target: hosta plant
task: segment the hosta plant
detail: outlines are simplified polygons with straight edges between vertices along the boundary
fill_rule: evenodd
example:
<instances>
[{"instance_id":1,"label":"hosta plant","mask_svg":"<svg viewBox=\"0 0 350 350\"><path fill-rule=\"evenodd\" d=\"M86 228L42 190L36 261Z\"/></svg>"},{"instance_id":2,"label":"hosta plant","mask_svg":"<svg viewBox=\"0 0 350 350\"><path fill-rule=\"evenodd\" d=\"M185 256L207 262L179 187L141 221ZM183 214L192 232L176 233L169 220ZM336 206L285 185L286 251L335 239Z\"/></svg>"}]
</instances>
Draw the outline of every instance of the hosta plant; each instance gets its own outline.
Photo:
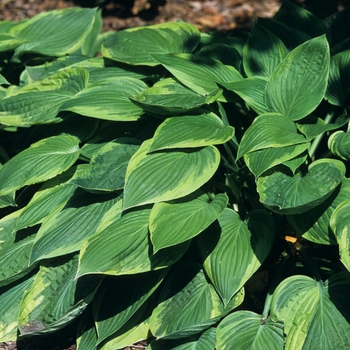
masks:
<instances>
[{"instance_id":1,"label":"hosta plant","mask_svg":"<svg viewBox=\"0 0 350 350\"><path fill-rule=\"evenodd\" d=\"M99 10L74 8L49 12L21 22L0 21L0 163L0 342L55 332L74 321L77 326L77 349L119 349L142 340L147 340L149 350L192 349L211 350L350 349L350 183L348 170L350 155L349 108L350 76L350 8L322 19L286 0L273 19L257 19L250 33L202 34L191 24L176 22L100 34L101 16Z\"/></svg>"}]
</instances>

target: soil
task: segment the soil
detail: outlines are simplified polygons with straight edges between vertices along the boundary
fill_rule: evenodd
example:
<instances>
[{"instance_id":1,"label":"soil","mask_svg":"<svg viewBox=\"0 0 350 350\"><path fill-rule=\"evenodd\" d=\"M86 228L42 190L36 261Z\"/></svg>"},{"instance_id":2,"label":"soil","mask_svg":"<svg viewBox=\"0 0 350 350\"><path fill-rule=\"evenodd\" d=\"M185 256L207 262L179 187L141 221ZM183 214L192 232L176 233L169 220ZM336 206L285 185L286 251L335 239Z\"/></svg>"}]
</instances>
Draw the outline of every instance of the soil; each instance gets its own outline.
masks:
<instances>
[{"instance_id":1,"label":"soil","mask_svg":"<svg viewBox=\"0 0 350 350\"><path fill-rule=\"evenodd\" d=\"M254 18L259 17L272 17L280 7L282 0L160 0L53 0L0 0L0 20L18 21L26 18L30 18L41 12L75 6L88 7L100 6L102 12L103 20L103 31L114 31L144 25L156 24L171 21L180 20L195 24L203 33L216 30L225 32L237 29L250 29ZM27 338L17 342L0 343L0 350L75 350L75 328L73 323L61 331L49 335ZM333 6L334 12L342 10L346 6L350 6L350 0L294 0L293 2L300 4L305 7L309 5L317 6L321 9L320 2L325 3L329 6ZM142 342L123 350L135 350L146 349L147 344ZM258 275L258 280L267 277ZM255 287L259 283L257 279L254 283Z\"/></svg>"}]
</instances>

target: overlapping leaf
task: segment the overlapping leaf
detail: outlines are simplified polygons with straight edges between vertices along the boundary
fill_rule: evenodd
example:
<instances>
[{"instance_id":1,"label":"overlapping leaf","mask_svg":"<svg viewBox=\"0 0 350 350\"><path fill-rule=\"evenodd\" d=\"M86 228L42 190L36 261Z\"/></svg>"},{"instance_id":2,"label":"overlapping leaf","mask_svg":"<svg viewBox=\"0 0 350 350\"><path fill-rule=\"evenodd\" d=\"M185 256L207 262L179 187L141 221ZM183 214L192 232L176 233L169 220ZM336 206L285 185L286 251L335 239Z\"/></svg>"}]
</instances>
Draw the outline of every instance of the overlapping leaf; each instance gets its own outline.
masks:
<instances>
[{"instance_id":1,"label":"overlapping leaf","mask_svg":"<svg viewBox=\"0 0 350 350\"><path fill-rule=\"evenodd\" d=\"M350 159L350 132L338 131L331 135L328 141L328 146L332 153L338 157L346 161Z\"/></svg>"}]
</instances>

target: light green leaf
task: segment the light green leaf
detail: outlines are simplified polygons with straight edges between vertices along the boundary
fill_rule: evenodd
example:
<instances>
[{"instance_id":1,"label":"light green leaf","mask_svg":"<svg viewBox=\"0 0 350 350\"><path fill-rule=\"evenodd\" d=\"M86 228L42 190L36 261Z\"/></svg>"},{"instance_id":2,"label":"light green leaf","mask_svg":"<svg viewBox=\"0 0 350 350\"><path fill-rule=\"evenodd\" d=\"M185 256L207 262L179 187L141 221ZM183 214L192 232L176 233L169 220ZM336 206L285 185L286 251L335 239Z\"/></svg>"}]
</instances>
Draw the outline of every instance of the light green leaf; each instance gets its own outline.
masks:
<instances>
[{"instance_id":1,"label":"light green leaf","mask_svg":"<svg viewBox=\"0 0 350 350\"><path fill-rule=\"evenodd\" d=\"M202 235L200 239L200 248L203 260L204 269L210 279L221 297L225 305L229 303L231 299L260 266L268 254L270 250L275 237L275 231L274 222L271 216L267 211L259 210L252 211L247 218L246 222L242 221L237 213L230 209L225 209L218 219L218 226L214 226ZM218 240L213 250L208 255L208 237L219 236ZM217 234L213 234L212 229Z\"/></svg>"},{"instance_id":2,"label":"light green leaf","mask_svg":"<svg viewBox=\"0 0 350 350\"><path fill-rule=\"evenodd\" d=\"M140 80L130 77L111 77L111 78L96 82L96 83L88 85L85 89L75 96L68 100L60 106L60 111L69 111L89 117L106 120L121 121L130 121L139 119L140 115L143 114L143 110L130 101L129 98L139 93L148 87L146 84Z\"/></svg>"},{"instance_id":3,"label":"light green leaf","mask_svg":"<svg viewBox=\"0 0 350 350\"><path fill-rule=\"evenodd\" d=\"M44 333L59 329L76 317L83 311L91 300L101 280L102 279L95 276L77 280L75 279L78 263L78 256L76 255L72 258L52 261L41 267L35 278L31 287L25 294L21 304L18 321L19 330L22 335Z\"/></svg>"},{"instance_id":4,"label":"light green leaf","mask_svg":"<svg viewBox=\"0 0 350 350\"><path fill-rule=\"evenodd\" d=\"M150 322L150 329L152 333L156 338L173 339L183 338L201 331L216 323L216 321L242 302L243 294L239 292L230 305L229 309L225 309L220 298L212 285L208 283L202 270L200 264L185 264L180 268L176 269L164 282L160 297L161 302L153 311Z\"/></svg>"},{"instance_id":5,"label":"light green leaf","mask_svg":"<svg viewBox=\"0 0 350 350\"><path fill-rule=\"evenodd\" d=\"M152 140L153 141L148 152L152 152L164 149L174 148L197 147L225 143L233 137L234 133L234 128L230 126L225 126L223 122L213 113L205 113L205 114L167 118L157 129Z\"/></svg>"},{"instance_id":6,"label":"light green leaf","mask_svg":"<svg viewBox=\"0 0 350 350\"><path fill-rule=\"evenodd\" d=\"M276 148L290 146L305 143L308 141L303 136L299 134L295 123L288 118L280 114L274 113L266 113L255 118L251 126L245 132L240 143L237 156L238 159L248 153L259 150L270 148Z\"/></svg>"},{"instance_id":7,"label":"light green leaf","mask_svg":"<svg viewBox=\"0 0 350 350\"><path fill-rule=\"evenodd\" d=\"M45 181L63 172L71 167L77 159L79 154L78 138L68 135L61 135L47 138L34 143L30 148L26 149L13 157L0 168L0 195L3 196L21 188L21 187Z\"/></svg>"},{"instance_id":8,"label":"light green leaf","mask_svg":"<svg viewBox=\"0 0 350 350\"><path fill-rule=\"evenodd\" d=\"M337 131L330 136L328 140L328 147L333 154L342 159L346 161L350 160L350 132L338 131Z\"/></svg>"},{"instance_id":9,"label":"light green leaf","mask_svg":"<svg viewBox=\"0 0 350 350\"><path fill-rule=\"evenodd\" d=\"M22 211L22 209L21 209L5 216L0 219L0 252L9 247L15 242L16 238L16 225L18 218L20 215Z\"/></svg>"},{"instance_id":10,"label":"light green leaf","mask_svg":"<svg viewBox=\"0 0 350 350\"><path fill-rule=\"evenodd\" d=\"M315 280L306 276L295 275L284 280L276 289L272 297L271 314L272 319L284 320L284 331L287 335L285 347L286 350L317 349L321 350L338 349L346 349L350 343L350 326L348 322L350 316L349 312L350 308L348 296L350 292L350 281L348 272L334 274L325 282Z\"/></svg>"},{"instance_id":11,"label":"light green leaf","mask_svg":"<svg viewBox=\"0 0 350 350\"><path fill-rule=\"evenodd\" d=\"M10 85L10 83L5 79L7 78L3 77L4 76L0 74L0 85L5 85L3 84Z\"/></svg>"},{"instance_id":12,"label":"light green leaf","mask_svg":"<svg viewBox=\"0 0 350 350\"><path fill-rule=\"evenodd\" d=\"M149 226L151 235L151 239L155 252L163 248L178 244L186 241L197 235L208 227L212 222L218 218L226 206L229 198L224 194L217 194L212 201L203 191L197 191L181 199L168 202L156 203L153 207L151 213Z\"/></svg>"},{"instance_id":13,"label":"light green leaf","mask_svg":"<svg viewBox=\"0 0 350 350\"><path fill-rule=\"evenodd\" d=\"M256 23L254 23L247 42L244 48L243 62L244 70L248 77L255 76L259 76L270 77L276 68L288 53L288 51L281 40L276 36Z\"/></svg>"},{"instance_id":14,"label":"light green leaf","mask_svg":"<svg viewBox=\"0 0 350 350\"><path fill-rule=\"evenodd\" d=\"M145 65L154 66L159 63L152 56L152 54L165 53L191 53L197 46L200 39L200 32L196 27L190 24L182 22L173 22L171 23L164 23L146 27L138 27L120 31L109 37L104 43L102 47L102 55L108 58L133 65Z\"/></svg>"},{"instance_id":15,"label":"light green leaf","mask_svg":"<svg viewBox=\"0 0 350 350\"><path fill-rule=\"evenodd\" d=\"M86 239L95 233L100 221L107 211L116 203L117 199L101 198L96 194L93 199L97 201L92 204L88 202L78 206L68 206L56 215L52 215L43 223L38 232L32 249L32 253L30 259L30 263L46 258L50 258L68 254L79 250ZM85 195L83 198L87 200L92 200ZM73 196L72 201L76 200Z\"/></svg>"},{"instance_id":16,"label":"light green leaf","mask_svg":"<svg viewBox=\"0 0 350 350\"><path fill-rule=\"evenodd\" d=\"M284 346L283 322L279 321L275 322L270 317L263 321L262 316L250 311L237 311L224 318L217 327L217 349L224 350L234 349L241 350L282 350Z\"/></svg>"},{"instance_id":17,"label":"light green leaf","mask_svg":"<svg viewBox=\"0 0 350 350\"><path fill-rule=\"evenodd\" d=\"M18 316L20 309L21 302L24 294L26 290L28 290L33 282L34 277L30 277L9 289L5 290L1 290L0 295L0 307L1 311L0 326L0 342L14 341L17 340L18 326Z\"/></svg>"},{"instance_id":18,"label":"light green leaf","mask_svg":"<svg viewBox=\"0 0 350 350\"><path fill-rule=\"evenodd\" d=\"M320 103L326 91L329 67L329 47L325 35L312 39L299 46L287 55L271 76L266 86L265 98L267 105L271 111L280 113L294 121L302 119L313 111Z\"/></svg>"},{"instance_id":19,"label":"light green leaf","mask_svg":"<svg viewBox=\"0 0 350 350\"><path fill-rule=\"evenodd\" d=\"M330 229L330 219L336 207L342 202L350 198L350 180L345 178L337 189L321 204L312 209L298 215L292 215L287 217L291 225L296 232L304 238L315 243L331 245L337 244L336 238Z\"/></svg>"},{"instance_id":20,"label":"light green leaf","mask_svg":"<svg viewBox=\"0 0 350 350\"><path fill-rule=\"evenodd\" d=\"M276 213L285 214L300 214L321 204L327 198L328 198L335 189L341 182L345 175L345 167L343 163L337 160L322 158L310 164L308 172L304 175L301 173L291 176L283 172L274 172L273 174L260 177L257 181L257 189L259 193L261 203Z\"/></svg>"},{"instance_id":21,"label":"light green leaf","mask_svg":"<svg viewBox=\"0 0 350 350\"><path fill-rule=\"evenodd\" d=\"M330 219L330 226L335 235L337 241L339 245L339 250L340 258L345 267L350 271L350 223L349 214L350 202L349 200L345 200L337 206L332 215Z\"/></svg>"},{"instance_id":22,"label":"light green leaf","mask_svg":"<svg viewBox=\"0 0 350 350\"><path fill-rule=\"evenodd\" d=\"M115 191L124 187L126 168L132 156L137 150L140 147L136 144L131 144L119 142L109 142L100 148L98 152L93 155L89 164L79 165L74 175L69 183L74 184L85 189L107 191Z\"/></svg>"},{"instance_id":23,"label":"light green leaf","mask_svg":"<svg viewBox=\"0 0 350 350\"><path fill-rule=\"evenodd\" d=\"M144 142L139 149L133 156L128 164L124 194L124 209L145 204L171 200L183 197L195 191L208 181L214 174L219 166L220 158L219 151L213 146L207 146L203 148L182 149L171 151L164 151L148 154L153 139Z\"/></svg>"},{"instance_id":24,"label":"light green leaf","mask_svg":"<svg viewBox=\"0 0 350 350\"><path fill-rule=\"evenodd\" d=\"M180 259L187 249L188 243L169 248L155 254L153 254L149 240L149 234L148 230L150 209L145 209L128 213L113 222L100 232L88 239L84 244L81 250L79 267L77 275L94 274L120 275L141 273L163 268L167 267Z\"/></svg>"}]
</instances>

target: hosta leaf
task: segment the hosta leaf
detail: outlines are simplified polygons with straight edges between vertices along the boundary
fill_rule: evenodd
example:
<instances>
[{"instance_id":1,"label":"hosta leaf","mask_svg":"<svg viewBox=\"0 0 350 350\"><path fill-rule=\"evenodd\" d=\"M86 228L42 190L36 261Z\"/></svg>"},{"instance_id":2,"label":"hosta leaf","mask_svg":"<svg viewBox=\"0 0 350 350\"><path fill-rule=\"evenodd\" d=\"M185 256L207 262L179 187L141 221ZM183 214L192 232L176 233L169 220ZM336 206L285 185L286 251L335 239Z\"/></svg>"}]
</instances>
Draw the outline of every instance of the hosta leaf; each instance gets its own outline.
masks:
<instances>
[{"instance_id":1,"label":"hosta leaf","mask_svg":"<svg viewBox=\"0 0 350 350\"><path fill-rule=\"evenodd\" d=\"M120 275L140 273L167 267L180 259L187 249L188 244L184 244L164 250L155 254L150 250L149 234L148 230L150 210L147 209L131 212L124 215L109 225L103 230L86 241L81 249L79 269L77 275L92 274L97 273L111 275Z\"/></svg>"},{"instance_id":2,"label":"hosta leaf","mask_svg":"<svg viewBox=\"0 0 350 350\"><path fill-rule=\"evenodd\" d=\"M350 132L338 131L331 135L328 141L328 146L332 153L342 159L346 161L350 159Z\"/></svg>"},{"instance_id":3,"label":"hosta leaf","mask_svg":"<svg viewBox=\"0 0 350 350\"><path fill-rule=\"evenodd\" d=\"M338 106L344 106L346 100L349 95L350 91L350 50L346 50L335 55L331 57L330 62L330 69L329 76L328 85L325 97L331 104Z\"/></svg>"},{"instance_id":4,"label":"hosta leaf","mask_svg":"<svg viewBox=\"0 0 350 350\"><path fill-rule=\"evenodd\" d=\"M275 166L281 164L286 164L286 162L296 157L304 152L310 145L310 143L304 143L295 145L276 148L268 148L259 150L249 153L244 156L244 160L250 171L254 174L256 178L260 176L263 172Z\"/></svg>"},{"instance_id":5,"label":"hosta leaf","mask_svg":"<svg viewBox=\"0 0 350 350\"><path fill-rule=\"evenodd\" d=\"M90 304L83 314L78 324L77 331L76 342L76 346L77 350L92 350L96 348L97 338L97 334L93 318L90 311L91 309Z\"/></svg>"},{"instance_id":6,"label":"hosta leaf","mask_svg":"<svg viewBox=\"0 0 350 350\"><path fill-rule=\"evenodd\" d=\"M213 103L221 95L222 91L218 90L214 91L210 94L205 96L198 94L178 82L172 78L166 78L156 83L151 87L132 97L131 99L134 103L150 113L165 115L171 115L184 113L188 113L189 110L197 108L205 104Z\"/></svg>"},{"instance_id":7,"label":"hosta leaf","mask_svg":"<svg viewBox=\"0 0 350 350\"><path fill-rule=\"evenodd\" d=\"M163 270L139 275L125 276L121 276L106 281L99 290L93 302L94 316L95 323L98 335L98 343L100 343L121 329L143 305L156 289L164 278L167 271ZM118 294L118 302L111 305L110 300L114 299Z\"/></svg>"},{"instance_id":8,"label":"hosta leaf","mask_svg":"<svg viewBox=\"0 0 350 350\"><path fill-rule=\"evenodd\" d=\"M140 147L136 144L131 144L119 142L110 142L100 148L98 152L93 155L91 159L90 164L78 166L77 170L70 182L71 183L83 188L93 190L112 191L120 189L124 187L126 169L129 161L132 156L137 150Z\"/></svg>"},{"instance_id":9,"label":"hosta leaf","mask_svg":"<svg viewBox=\"0 0 350 350\"><path fill-rule=\"evenodd\" d=\"M25 292L30 287L33 282L34 277L29 277L31 278L26 279L6 290L0 290L0 307L1 311L0 326L0 342L14 341L17 339L18 327L18 316L22 299Z\"/></svg>"},{"instance_id":10,"label":"hosta leaf","mask_svg":"<svg viewBox=\"0 0 350 350\"><path fill-rule=\"evenodd\" d=\"M337 206L332 215L330 221L330 226L335 235L337 241L339 245L339 252L341 260L345 266L350 272L350 223L349 214L350 204L350 200L346 200Z\"/></svg>"},{"instance_id":11,"label":"hosta leaf","mask_svg":"<svg viewBox=\"0 0 350 350\"><path fill-rule=\"evenodd\" d=\"M229 198L224 194L217 194L212 201L203 191L197 191L181 199L168 202L156 203L153 207L151 212L149 225L151 236L151 240L155 250L156 251L163 248L178 244L190 239L206 229L212 222L218 218L226 206Z\"/></svg>"},{"instance_id":12,"label":"hosta leaf","mask_svg":"<svg viewBox=\"0 0 350 350\"><path fill-rule=\"evenodd\" d=\"M95 9L70 8L66 9L55 10L48 12L43 12L29 20L20 22L19 24L11 28L10 34L26 41L15 49L15 58L27 52L33 52L39 54L51 56L63 56L67 54L72 53L82 46L86 38L93 28L94 23L101 14ZM56 33L60 33L59 37Z\"/></svg>"},{"instance_id":13,"label":"hosta leaf","mask_svg":"<svg viewBox=\"0 0 350 350\"><path fill-rule=\"evenodd\" d=\"M262 320L262 316L250 311L237 311L224 318L217 327L217 348L221 350L235 349L240 350L244 350L248 349L253 350L280 350L284 348L284 343L283 324L280 320L276 322L269 318Z\"/></svg>"},{"instance_id":14,"label":"hosta leaf","mask_svg":"<svg viewBox=\"0 0 350 350\"><path fill-rule=\"evenodd\" d=\"M296 124L283 115L275 113L266 113L255 118L251 126L247 129L242 138L238 151L237 158L239 158L248 153L259 150L270 148L274 148L290 146L307 142L305 138L297 132Z\"/></svg>"},{"instance_id":15,"label":"hosta leaf","mask_svg":"<svg viewBox=\"0 0 350 350\"><path fill-rule=\"evenodd\" d=\"M219 151L213 146L207 146L203 148L182 149L171 151L165 151L148 154L151 145L153 140L148 140L143 143L138 151L134 154L127 167L124 200L124 209L145 204L171 200L183 197L195 191L208 181L214 174L219 166L220 158Z\"/></svg>"},{"instance_id":16,"label":"hosta leaf","mask_svg":"<svg viewBox=\"0 0 350 350\"><path fill-rule=\"evenodd\" d=\"M330 229L330 219L336 207L342 202L350 198L350 179L344 179L341 184L340 188L335 190L322 204L310 210L300 214L289 216L288 219L294 230L308 240L320 244L337 244L336 238Z\"/></svg>"},{"instance_id":17,"label":"hosta leaf","mask_svg":"<svg viewBox=\"0 0 350 350\"><path fill-rule=\"evenodd\" d=\"M30 259L31 263L46 258L50 258L68 254L79 250L86 239L95 233L100 221L104 215L115 203L118 199L103 200L101 198L99 202L91 204L88 203L77 207L68 207L64 209L59 213L50 217L43 223L38 232L34 243Z\"/></svg>"},{"instance_id":18,"label":"hosta leaf","mask_svg":"<svg viewBox=\"0 0 350 350\"><path fill-rule=\"evenodd\" d=\"M288 53L288 51L281 40L276 36L256 23L255 22L244 49L243 62L244 70L248 77L255 76L259 76L270 77L275 69Z\"/></svg>"},{"instance_id":19,"label":"hosta leaf","mask_svg":"<svg viewBox=\"0 0 350 350\"><path fill-rule=\"evenodd\" d=\"M10 83L5 79L7 78L3 77L0 73L0 85L5 85L3 84L10 85Z\"/></svg>"},{"instance_id":20,"label":"hosta leaf","mask_svg":"<svg viewBox=\"0 0 350 350\"><path fill-rule=\"evenodd\" d=\"M47 123L54 121L61 105L66 101L79 92L86 86L88 78L88 70L81 68L73 68L66 71L58 72L41 81L35 82L17 90L0 101L0 122L5 125L16 126L29 126L33 124Z\"/></svg>"},{"instance_id":21,"label":"hosta leaf","mask_svg":"<svg viewBox=\"0 0 350 350\"><path fill-rule=\"evenodd\" d=\"M77 159L79 155L78 138L68 135L61 135L47 138L35 143L29 148L16 155L12 158L0 168L0 196L6 195L24 186L42 182L55 176L63 172L71 167Z\"/></svg>"},{"instance_id":22,"label":"hosta leaf","mask_svg":"<svg viewBox=\"0 0 350 350\"><path fill-rule=\"evenodd\" d=\"M103 45L102 50L103 55L114 60L134 65L145 65L154 66L159 63L150 55L161 53L181 53L192 52L198 45L200 38L200 32L196 27L190 24L181 22L175 22L171 23L164 23L146 27L139 27L120 31L109 37Z\"/></svg>"},{"instance_id":23,"label":"hosta leaf","mask_svg":"<svg viewBox=\"0 0 350 350\"><path fill-rule=\"evenodd\" d=\"M267 106L272 111L280 113L294 121L299 120L311 113L316 108L323 98L326 91L329 67L329 47L325 35L312 39L299 46L287 55L271 76L266 86L265 98Z\"/></svg>"},{"instance_id":24,"label":"hosta leaf","mask_svg":"<svg viewBox=\"0 0 350 350\"><path fill-rule=\"evenodd\" d=\"M14 243L16 239L16 225L18 218L20 215L22 210L18 210L14 212L5 216L0 219L0 253L4 249L11 246Z\"/></svg>"},{"instance_id":25,"label":"hosta leaf","mask_svg":"<svg viewBox=\"0 0 350 350\"><path fill-rule=\"evenodd\" d=\"M320 204L331 195L331 194L344 178L345 172L345 167L343 163L337 160L329 159L324 158L316 161L311 164L308 171L305 175L298 173L292 177L283 172L274 172L273 174L260 177L257 181L257 189L260 195L260 201L268 208L278 213L289 214L298 214L313 208Z\"/></svg>"},{"instance_id":26,"label":"hosta leaf","mask_svg":"<svg viewBox=\"0 0 350 350\"><path fill-rule=\"evenodd\" d=\"M234 299L228 310L224 308L220 298L211 284L208 283L203 272L200 268L200 264L187 264L175 270L172 275L168 276L163 285L160 296L161 303L154 309L150 321L150 329L152 333L156 338L173 339L182 338L200 332L216 322L219 318L225 315L231 309L237 306L242 302L243 294L239 292Z\"/></svg>"},{"instance_id":27,"label":"hosta leaf","mask_svg":"<svg viewBox=\"0 0 350 350\"><path fill-rule=\"evenodd\" d=\"M220 236L214 249L208 255L208 237L213 235L210 229L205 234L201 236L200 247L204 262L203 266L205 271L226 305L260 266L270 251L275 235L275 229L273 219L267 211L260 210L252 211L244 223L235 211L226 208L218 219L219 226L211 228L214 230L219 230Z\"/></svg>"},{"instance_id":28,"label":"hosta leaf","mask_svg":"<svg viewBox=\"0 0 350 350\"><path fill-rule=\"evenodd\" d=\"M332 276L325 282L315 280L306 276L295 275L284 280L276 289L273 295L271 309L271 316L273 319L284 320L284 333L287 335L285 347L286 350L313 349L325 350L342 348L346 349L350 343L349 307L348 296L350 289L350 282L349 275L346 271L345 273L338 273Z\"/></svg>"},{"instance_id":29,"label":"hosta leaf","mask_svg":"<svg viewBox=\"0 0 350 350\"><path fill-rule=\"evenodd\" d=\"M64 103L60 108L61 111L69 111L86 116L105 120L124 121L130 121L138 119L143 112L143 110L130 101L129 97L136 95L148 87L146 84L140 80L129 77L117 77L103 80L87 86L84 90ZM97 105L96 101L100 101Z\"/></svg>"},{"instance_id":30,"label":"hosta leaf","mask_svg":"<svg viewBox=\"0 0 350 350\"><path fill-rule=\"evenodd\" d=\"M220 85L224 86L227 89L233 91L243 99L247 105L251 108L258 114L263 114L269 112L265 102L265 88L267 83L267 79L262 77L251 77L240 80L238 80L231 82L220 82Z\"/></svg>"},{"instance_id":31,"label":"hosta leaf","mask_svg":"<svg viewBox=\"0 0 350 350\"><path fill-rule=\"evenodd\" d=\"M6 207L11 206L15 207L16 206L15 197L15 192L9 194L4 196L0 196L0 208L2 208Z\"/></svg>"},{"instance_id":32,"label":"hosta leaf","mask_svg":"<svg viewBox=\"0 0 350 350\"><path fill-rule=\"evenodd\" d=\"M177 340L153 340L148 346L150 350L161 350L165 349L172 350L211 350L215 349L216 343L216 329L212 327L199 335Z\"/></svg>"},{"instance_id":33,"label":"hosta leaf","mask_svg":"<svg viewBox=\"0 0 350 350\"><path fill-rule=\"evenodd\" d=\"M175 148L196 147L225 143L233 137L234 132L234 128L230 126L225 126L221 120L213 113L207 113L205 114L167 118L157 129L154 135L152 143L148 152L152 152L163 149Z\"/></svg>"},{"instance_id":34,"label":"hosta leaf","mask_svg":"<svg viewBox=\"0 0 350 350\"><path fill-rule=\"evenodd\" d=\"M39 271L36 275L33 283L30 289L26 291L21 304L18 321L19 330L22 335L27 334L35 334L49 332L61 328L66 324L79 315L86 307L92 298L101 280L102 279L95 276L77 280L75 279L78 263L78 257L76 254L73 258L52 262L40 267Z\"/></svg>"},{"instance_id":35,"label":"hosta leaf","mask_svg":"<svg viewBox=\"0 0 350 350\"><path fill-rule=\"evenodd\" d=\"M241 74L236 69L231 66L225 65L219 61L206 58L198 55L184 54L163 54L151 55L168 70L183 84L199 94L206 96L218 90L219 86L216 83L229 82L242 79ZM225 97L223 96L218 99L221 101L226 101Z\"/></svg>"}]
</instances>

